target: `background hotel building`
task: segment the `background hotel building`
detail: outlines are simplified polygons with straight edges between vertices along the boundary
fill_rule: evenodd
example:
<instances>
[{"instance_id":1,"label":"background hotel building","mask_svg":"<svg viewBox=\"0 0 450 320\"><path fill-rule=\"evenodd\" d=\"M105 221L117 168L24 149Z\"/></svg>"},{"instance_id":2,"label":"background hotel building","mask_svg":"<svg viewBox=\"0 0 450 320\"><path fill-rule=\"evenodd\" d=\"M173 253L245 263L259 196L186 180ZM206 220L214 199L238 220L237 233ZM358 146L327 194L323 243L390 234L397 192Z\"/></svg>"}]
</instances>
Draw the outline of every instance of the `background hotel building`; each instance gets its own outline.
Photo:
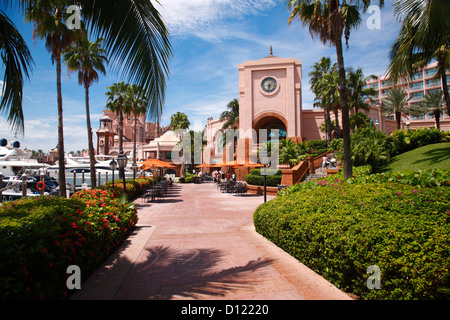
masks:
<instances>
[{"instance_id":1,"label":"background hotel building","mask_svg":"<svg viewBox=\"0 0 450 320\"><path fill-rule=\"evenodd\" d=\"M401 87L407 92L409 97L411 98L408 105L420 104L427 93L442 91L442 82L440 78L436 79L434 77L437 71L437 63L433 63L428 65L421 70L414 73L412 77L404 79L398 84ZM377 90L377 95L371 98L375 101L370 102L372 109L376 109L387 96L387 93L392 86L392 82L388 76L379 76L378 80L372 80L368 81L367 86ZM402 128L407 128L408 122L410 128L413 129L427 127L435 127L434 115L431 113L426 113L428 114L417 116L408 116L408 118L402 117ZM441 113L440 124L441 131L450 131L450 118L446 111ZM450 69L446 75L448 88L450 88ZM389 134L390 131L382 130ZM393 115L387 117L393 119ZM376 112L371 111L371 115Z\"/></svg>"}]
</instances>

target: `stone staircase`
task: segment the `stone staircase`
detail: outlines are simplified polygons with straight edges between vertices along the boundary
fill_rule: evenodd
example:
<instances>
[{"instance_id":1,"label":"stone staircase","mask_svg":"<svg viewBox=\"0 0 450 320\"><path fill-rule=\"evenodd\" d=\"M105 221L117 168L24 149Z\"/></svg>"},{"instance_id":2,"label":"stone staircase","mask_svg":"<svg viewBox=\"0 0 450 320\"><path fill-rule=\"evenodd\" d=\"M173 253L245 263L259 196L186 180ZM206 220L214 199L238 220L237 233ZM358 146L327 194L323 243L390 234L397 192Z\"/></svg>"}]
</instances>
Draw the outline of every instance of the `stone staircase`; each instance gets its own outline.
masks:
<instances>
[{"instance_id":1,"label":"stone staircase","mask_svg":"<svg viewBox=\"0 0 450 320\"><path fill-rule=\"evenodd\" d=\"M316 169L314 174L308 174L303 182L306 182L314 180L328 176L327 175L327 173L322 173L322 169L320 168L318 169Z\"/></svg>"}]
</instances>

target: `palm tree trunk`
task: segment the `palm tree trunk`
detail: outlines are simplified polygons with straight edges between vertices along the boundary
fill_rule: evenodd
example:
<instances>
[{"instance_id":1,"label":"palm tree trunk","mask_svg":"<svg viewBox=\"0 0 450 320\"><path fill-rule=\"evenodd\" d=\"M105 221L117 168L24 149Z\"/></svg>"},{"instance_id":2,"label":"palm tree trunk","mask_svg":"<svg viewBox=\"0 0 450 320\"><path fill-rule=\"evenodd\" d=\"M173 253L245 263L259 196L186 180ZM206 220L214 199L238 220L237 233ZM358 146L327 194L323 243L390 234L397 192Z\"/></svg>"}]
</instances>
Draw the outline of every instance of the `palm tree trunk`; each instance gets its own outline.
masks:
<instances>
[{"instance_id":1,"label":"palm tree trunk","mask_svg":"<svg viewBox=\"0 0 450 320\"><path fill-rule=\"evenodd\" d=\"M58 52L55 58L56 62L57 74L57 99L58 121L58 154L59 170L58 174L59 194L60 197L66 197L66 190L65 167L65 155L64 148L63 125L63 103L62 99L61 78L61 54L62 53Z\"/></svg>"},{"instance_id":2,"label":"palm tree trunk","mask_svg":"<svg viewBox=\"0 0 450 320\"><path fill-rule=\"evenodd\" d=\"M448 89L447 78L446 74L445 73L441 75L442 85L443 92L444 96L444 100L447 108L447 113L450 117L450 98Z\"/></svg>"},{"instance_id":3,"label":"palm tree trunk","mask_svg":"<svg viewBox=\"0 0 450 320\"><path fill-rule=\"evenodd\" d=\"M435 110L435 114L434 112L435 118L436 128L439 129L440 129L440 110L439 109Z\"/></svg>"},{"instance_id":4,"label":"palm tree trunk","mask_svg":"<svg viewBox=\"0 0 450 320\"><path fill-rule=\"evenodd\" d=\"M122 151L123 153L123 113L124 112L120 111L119 118L119 139L119 155ZM119 178L122 178L123 176L123 170L119 170Z\"/></svg>"},{"instance_id":5,"label":"palm tree trunk","mask_svg":"<svg viewBox=\"0 0 450 320\"><path fill-rule=\"evenodd\" d=\"M90 173L91 187L94 188L97 186L96 174L95 165L95 157L93 144L92 133L91 123L90 116L89 95L89 86L85 84L85 91L86 113L87 128L88 140L89 157L90 161Z\"/></svg>"},{"instance_id":6,"label":"palm tree trunk","mask_svg":"<svg viewBox=\"0 0 450 320\"><path fill-rule=\"evenodd\" d=\"M401 129L401 113L399 112L395 112L395 117L397 124L397 128L398 130Z\"/></svg>"},{"instance_id":7,"label":"palm tree trunk","mask_svg":"<svg viewBox=\"0 0 450 320\"><path fill-rule=\"evenodd\" d=\"M137 119L136 112L134 115L134 127L133 144L133 180L135 180L136 176L136 169L134 168L134 164L136 164L136 142L137 138L136 135Z\"/></svg>"},{"instance_id":8,"label":"palm tree trunk","mask_svg":"<svg viewBox=\"0 0 450 320\"><path fill-rule=\"evenodd\" d=\"M336 107L334 111L335 115L335 129L336 137L334 138L339 138L341 137L340 128L338 112L338 110Z\"/></svg>"},{"instance_id":9,"label":"palm tree trunk","mask_svg":"<svg viewBox=\"0 0 450 320\"><path fill-rule=\"evenodd\" d=\"M329 143L331 142L332 138L331 118L330 111L330 107L331 106L327 105L326 110L326 117L327 135L327 139Z\"/></svg>"},{"instance_id":10,"label":"palm tree trunk","mask_svg":"<svg viewBox=\"0 0 450 320\"><path fill-rule=\"evenodd\" d=\"M340 101L342 113L342 121L343 145L344 179L348 179L352 177L352 165L351 154L350 131L349 108L347 98L347 90L345 82L345 73L341 35L335 41L336 48L339 77L339 85Z\"/></svg>"}]
</instances>

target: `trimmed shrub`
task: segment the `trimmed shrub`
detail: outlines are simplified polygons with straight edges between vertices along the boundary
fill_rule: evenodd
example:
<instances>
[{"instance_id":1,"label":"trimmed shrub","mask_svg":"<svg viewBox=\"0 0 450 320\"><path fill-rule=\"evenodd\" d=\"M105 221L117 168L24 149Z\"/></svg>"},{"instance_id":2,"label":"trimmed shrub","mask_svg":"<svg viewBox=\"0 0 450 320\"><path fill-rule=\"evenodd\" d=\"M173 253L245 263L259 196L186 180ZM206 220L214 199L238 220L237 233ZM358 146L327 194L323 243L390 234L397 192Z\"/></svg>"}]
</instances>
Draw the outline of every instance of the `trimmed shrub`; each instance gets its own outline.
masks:
<instances>
[{"instance_id":1,"label":"trimmed shrub","mask_svg":"<svg viewBox=\"0 0 450 320\"><path fill-rule=\"evenodd\" d=\"M422 128L424 129L408 130L397 130L391 133L390 138L393 144L391 155L397 155L416 148L430 144L442 142L448 134L442 132L438 129L434 128Z\"/></svg>"},{"instance_id":2,"label":"trimmed shrub","mask_svg":"<svg viewBox=\"0 0 450 320\"><path fill-rule=\"evenodd\" d=\"M303 263L323 276L339 288L357 295L363 299L443 299L448 298L442 289L448 288L450 283L450 223L450 213L449 208L450 188L446 187L422 188L398 183L377 183L351 184L335 178L334 180L321 180L312 188L305 188L300 192L292 192L261 205L254 213L254 223L257 231ZM374 264L381 269L381 290L369 290L366 285L369 275L366 270Z\"/></svg>"},{"instance_id":3,"label":"trimmed shrub","mask_svg":"<svg viewBox=\"0 0 450 320\"><path fill-rule=\"evenodd\" d=\"M264 177L265 176L248 174L245 178L247 184L252 185L263 186L264 184ZM281 178L283 178L279 175L267 175L266 178L266 186L272 186L276 187L277 186L281 183Z\"/></svg>"},{"instance_id":4,"label":"trimmed shrub","mask_svg":"<svg viewBox=\"0 0 450 320\"><path fill-rule=\"evenodd\" d=\"M77 265L80 269L83 282L131 232L138 220L137 211L133 204L124 201L123 188L118 184L76 192L71 199L48 196L32 197L5 203L0 207L0 250L2 257L0 261L0 299L65 299L70 293L66 286L68 265ZM127 181L127 192L136 195L148 186L152 179L137 179L135 183Z\"/></svg>"}]
</instances>

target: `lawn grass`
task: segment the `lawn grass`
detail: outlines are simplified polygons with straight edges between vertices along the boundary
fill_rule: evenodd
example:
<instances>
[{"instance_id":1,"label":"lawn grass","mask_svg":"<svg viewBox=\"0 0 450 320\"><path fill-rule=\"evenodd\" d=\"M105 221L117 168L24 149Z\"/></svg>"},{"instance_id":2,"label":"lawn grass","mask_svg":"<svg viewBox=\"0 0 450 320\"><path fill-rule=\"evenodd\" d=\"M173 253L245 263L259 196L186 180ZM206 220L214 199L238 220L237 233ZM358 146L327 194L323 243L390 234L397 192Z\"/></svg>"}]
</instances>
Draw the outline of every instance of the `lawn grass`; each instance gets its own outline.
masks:
<instances>
[{"instance_id":1,"label":"lawn grass","mask_svg":"<svg viewBox=\"0 0 450 320\"><path fill-rule=\"evenodd\" d=\"M383 168L383 172L399 172L412 170L439 169L450 169L450 142L445 142L443 143L439 143L427 145L401 154L393 158L390 164Z\"/></svg>"}]
</instances>

